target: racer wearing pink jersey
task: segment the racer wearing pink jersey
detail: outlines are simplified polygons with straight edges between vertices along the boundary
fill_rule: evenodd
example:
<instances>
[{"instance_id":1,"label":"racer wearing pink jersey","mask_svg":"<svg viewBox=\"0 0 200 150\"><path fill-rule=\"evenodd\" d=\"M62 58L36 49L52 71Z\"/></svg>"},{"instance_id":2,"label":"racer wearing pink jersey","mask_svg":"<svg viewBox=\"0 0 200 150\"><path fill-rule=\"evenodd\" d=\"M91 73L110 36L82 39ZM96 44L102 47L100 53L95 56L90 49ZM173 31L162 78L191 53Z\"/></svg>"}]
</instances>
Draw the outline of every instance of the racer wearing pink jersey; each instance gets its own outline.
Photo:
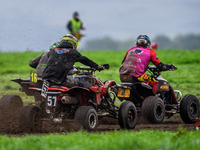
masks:
<instances>
[{"instance_id":1,"label":"racer wearing pink jersey","mask_svg":"<svg viewBox=\"0 0 200 150\"><path fill-rule=\"evenodd\" d=\"M131 47L127 52L122 62L122 64L120 68L120 78L122 82L129 82L146 81L153 80L150 75L145 74L145 73L148 68L149 63L152 62L156 67L162 71L165 71L170 69L172 65L170 64L163 64L158 58L156 54L152 49L148 48L150 46L151 42L148 36L146 35L139 35L136 41L136 45L135 47Z\"/></svg>"},{"instance_id":2,"label":"racer wearing pink jersey","mask_svg":"<svg viewBox=\"0 0 200 150\"><path fill-rule=\"evenodd\" d=\"M138 82L144 82L151 86L153 88L153 92L156 94L158 90L158 88L159 82L155 79L149 75L145 73L148 68L149 63L151 62L161 71L171 70L172 66L171 64L163 64L158 58L156 54L152 49L148 48L151 44L151 42L148 36L146 35L139 35L136 41L136 45L135 47L131 47L127 52L122 62L122 64L119 71L120 71L120 80L123 82L133 82L131 83ZM176 104L177 102L177 100L174 94L174 92L171 86L170 85L170 90L172 97L174 103Z\"/></svg>"},{"instance_id":3,"label":"racer wearing pink jersey","mask_svg":"<svg viewBox=\"0 0 200 150\"><path fill-rule=\"evenodd\" d=\"M122 67L121 66L121 71L126 74L130 74L130 75L135 77L139 77L145 73L147 69L150 62L150 61L155 65L157 65L162 62L157 58L157 57L156 53L151 49L145 47L139 46L134 46L136 47L131 47L127 52L123 60Z\"/></svg>"}]
</instances>

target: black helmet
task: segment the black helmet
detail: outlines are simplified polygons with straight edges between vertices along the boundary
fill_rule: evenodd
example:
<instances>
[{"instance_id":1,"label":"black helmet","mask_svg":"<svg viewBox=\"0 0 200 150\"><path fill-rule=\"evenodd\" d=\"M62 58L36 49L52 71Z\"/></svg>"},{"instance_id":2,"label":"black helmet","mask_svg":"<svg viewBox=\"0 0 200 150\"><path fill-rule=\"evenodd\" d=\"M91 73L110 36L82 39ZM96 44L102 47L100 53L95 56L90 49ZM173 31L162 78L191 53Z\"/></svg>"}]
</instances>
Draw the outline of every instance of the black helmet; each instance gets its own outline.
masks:
<instances>
[{"instance_id":1,"label":"black helmet","mask_svg":"<svg viewBox=\"0 0 200 150\"><path fill-rule=\"evenodd\" d=\"M66 34L68 35L63 36L60 42L62 43L67 42L69 43L74 47L72 48L76 50L77 49L78 41L76 37L71 34Z\"/></svg>"},{"instance_id":2,"label":"black helmet","mask_svg":"<svg viewBox=\"0 0 200 150\"><path fill-rule=\"evenodd\" d=\"M140 35L137 37L136 44L137 46L141 46L146 47L150 46L151 44L150 38L146 35Z\"/></svg>"}]
</instances>

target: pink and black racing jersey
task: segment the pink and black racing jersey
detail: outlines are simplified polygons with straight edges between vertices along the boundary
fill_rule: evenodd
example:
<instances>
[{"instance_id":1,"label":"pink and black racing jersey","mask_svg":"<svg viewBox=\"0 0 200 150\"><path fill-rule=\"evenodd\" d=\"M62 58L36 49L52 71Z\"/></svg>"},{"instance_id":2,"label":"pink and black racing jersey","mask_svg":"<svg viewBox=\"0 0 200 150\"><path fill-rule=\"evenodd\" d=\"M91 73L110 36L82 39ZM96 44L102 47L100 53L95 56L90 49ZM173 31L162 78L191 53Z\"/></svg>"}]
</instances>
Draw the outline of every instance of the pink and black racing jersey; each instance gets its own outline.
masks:
<instances>
[{"instance_id":1,"label":"pink and black racing jersey","mask_svg":"<svg viewBox=\"0 0 200 150\"><path fill-rule=\"evenodd\" d=\"M122 65L120 69L120 74L129 75L136 77L139 77L146 72L147 69L150 62L150 61L155 65L157 65L162 62L158 59L158 58L156 54L152 49L139 46L135 46L137 47L131 47L127 52L124 58Z\"/></svg>"}]
</instances>

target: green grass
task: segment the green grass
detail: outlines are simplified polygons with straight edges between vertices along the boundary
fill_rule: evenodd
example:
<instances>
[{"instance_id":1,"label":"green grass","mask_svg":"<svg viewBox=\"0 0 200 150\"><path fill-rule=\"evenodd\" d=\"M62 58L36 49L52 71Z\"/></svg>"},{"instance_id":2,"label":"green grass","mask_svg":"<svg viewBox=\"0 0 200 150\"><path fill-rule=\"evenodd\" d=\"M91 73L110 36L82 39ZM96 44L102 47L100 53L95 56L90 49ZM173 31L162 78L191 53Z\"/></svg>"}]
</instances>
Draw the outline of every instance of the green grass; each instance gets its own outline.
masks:
<instances>
[{"instance_id":1,"label":"green grass","mask_svg":"<svg viewBox=\"0 0 200 150\"><path fill-rule=\"evenodd\" d=\"M81 131L64 134L30 135L19 137L11 136L11 137L0 135L0 150L18 150L25 149L44 150L42 149L50 150L71 149L69 150L82 149L80 150L89 149L95 150L118 149L126 149L153 150L157 149L166 150L171 150L199 149L200 145L200 131L186 131L182 129L176 132L164 131L152 131L154 130L146 131L120 131L97 133L89 133ZM200 100L200 80L199 76L200 72L200 51L169 50L164 50L162 51L157 51L159 59L164 63L170 63L176 65L179 69L176 71L171 71L163 72L162 76L169 81L173 88L181 91L184 95L189 93L196 95ZM43 52L4 53L2 51L0 54L0 97L5 94L16 94L20 95L25 103L33 102L33 98L26 96L25 94L18 91L19 85L9 80L15 78L28 78L30 73L33 69L28 66L29 60L34 58ZM108 71L96 72L95 75L103 80L113 80L120 84L118 71L126 51L96 51L94 52L80 52L84 55L90 58L99 64L110 64L110 68ZM76 63L77 67L82 64Z\"/></svg>"},{"instance_id":2,"label":"green grass","mask_svg":"<svg viewBox=\"0 0 200 150\"><path fill-rule=\"evenodd\" d=\"M73 133L69 133L65 135L57 134L42 135L40 136L36 135L32 135L21 137L12 137L0 136L0 150L19 150L23 149L34 150L61 150L61 149L65 150L69 149L70 150L101 150L117 150L115 149L124 150L133 150L131 149L138 150L158 150L156 149L165 150L195 150L199 149L200 143L200 131L190 131L180 130L176 132L164 131L153 131L151 130L147 131L143 130L138 132L134 131L118 131L103 133L89 133L81 131Z\"/></svg>"},{"instance_id":3,"label":"green grass","mask_svg":"<svg viewBox=\"0 0 200 150\"><path fill-rule=\"evenodd\" d=\"M199 78L200 70L200 51L171 50L160 50L156 51L159 58L163 63L170 63L176 65L179 69L176 71L171 71L163 72L162 75L165 79L167 79L174 89L180 90L184 94L182 95L189 94L195 94L200 100L200 89L199 91L200 83L200 76ZM33 98L28 97L23 93L18 92L19 85L15 83L10 81L11 79L16 78L28 78L31 71L35 71L28 65L30 60L36 57L43 52L25 52L19 53L21 52L5 53L1 52L0 55L0 96L7 94L18 94L23 97L23 99L30 102ZM95 75L104 81L107 80L113 80L120 84L119 73L119 69L122 60L126 52L127 51L91 51L87 52L81 51L82 55L84 55L93 60L99 64L110 64L110 68L108 71L96 72ZM77 67L78 66L83 64L76 63Z\"/></svg>"}]
</instances>

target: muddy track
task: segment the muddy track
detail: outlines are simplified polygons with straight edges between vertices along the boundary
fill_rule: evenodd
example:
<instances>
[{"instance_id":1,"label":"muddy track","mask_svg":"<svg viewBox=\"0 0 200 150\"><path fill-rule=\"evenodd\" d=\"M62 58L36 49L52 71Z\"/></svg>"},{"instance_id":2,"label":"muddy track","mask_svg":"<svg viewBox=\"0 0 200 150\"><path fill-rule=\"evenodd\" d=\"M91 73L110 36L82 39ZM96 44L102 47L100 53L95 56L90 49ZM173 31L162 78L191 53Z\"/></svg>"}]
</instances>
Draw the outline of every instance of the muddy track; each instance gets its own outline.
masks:
<instances>
[{"instance_id":1,"label":"muddy track","mask_svg":"<svg viewBox=\"0 0 200 150\"><path fill-rule=\"evenodd\" d=\"M176 120L171 120L169 121L165 121L161 124L142 123L138 123L135 128L134 131L147 130L155 130L172 131L176 131L180 128L183 128L187 130L195 130L195 124L185 124L181 122L177 122ZM107 131L120 130L120 129L119 125L109 125L103 124L105 125L100 125L97 130L100 131Z\"/></svg>"},{"instance_id":2,"label":"muddy track","mask_svg":"<svg viewBox=\"0 0 200 150\"><path fill-rule=\"evenodd\" d=\"M148 122L143 118L140 116L139 116L137 124L135 128L134 129L135 131L144 130L157 130L172 131L176 131L180 128L183 128L187 130L195 130L195 124L185 124L181 119L178 113L172 117L168 119L166 117L164 120L162 124L153 124ZM98 128L98 131L105 131L120 130L120 128L118 124L117 120L112 119L108 118L107 118L100 120L100 124Z\"/></svg>"},{"instance_id":3,"label":"muddy track","mask_svg":"<svg viewBox=\"0 0 200 150\"><path fill-rule=\"evenodd\" d=\"M161 124L153 124L149 123L140 117L136 126L134 130L134 131L145 130L157 130L172 131L176 131L181 127L187 130L195 130L195 124L184 124L181 120L178 114L169 119L165 119L163 123ZM81 127L77 122L73 121L69 122L68 122L63 125L54 124L46 122L42 123L42 127L40 132L29 132L32 134L44 134L58 132L65 132L78 131L82 128ZM0 134L9 134L17 136L23 135L25 134L19 127L18 118L2 118L0 115ZM118 121L114 119L108 118L104 118L100 120L99 121L99 125L96 132L107 132L117 130L121 130L118 124Z\"/></svg>"}]
</instances>

